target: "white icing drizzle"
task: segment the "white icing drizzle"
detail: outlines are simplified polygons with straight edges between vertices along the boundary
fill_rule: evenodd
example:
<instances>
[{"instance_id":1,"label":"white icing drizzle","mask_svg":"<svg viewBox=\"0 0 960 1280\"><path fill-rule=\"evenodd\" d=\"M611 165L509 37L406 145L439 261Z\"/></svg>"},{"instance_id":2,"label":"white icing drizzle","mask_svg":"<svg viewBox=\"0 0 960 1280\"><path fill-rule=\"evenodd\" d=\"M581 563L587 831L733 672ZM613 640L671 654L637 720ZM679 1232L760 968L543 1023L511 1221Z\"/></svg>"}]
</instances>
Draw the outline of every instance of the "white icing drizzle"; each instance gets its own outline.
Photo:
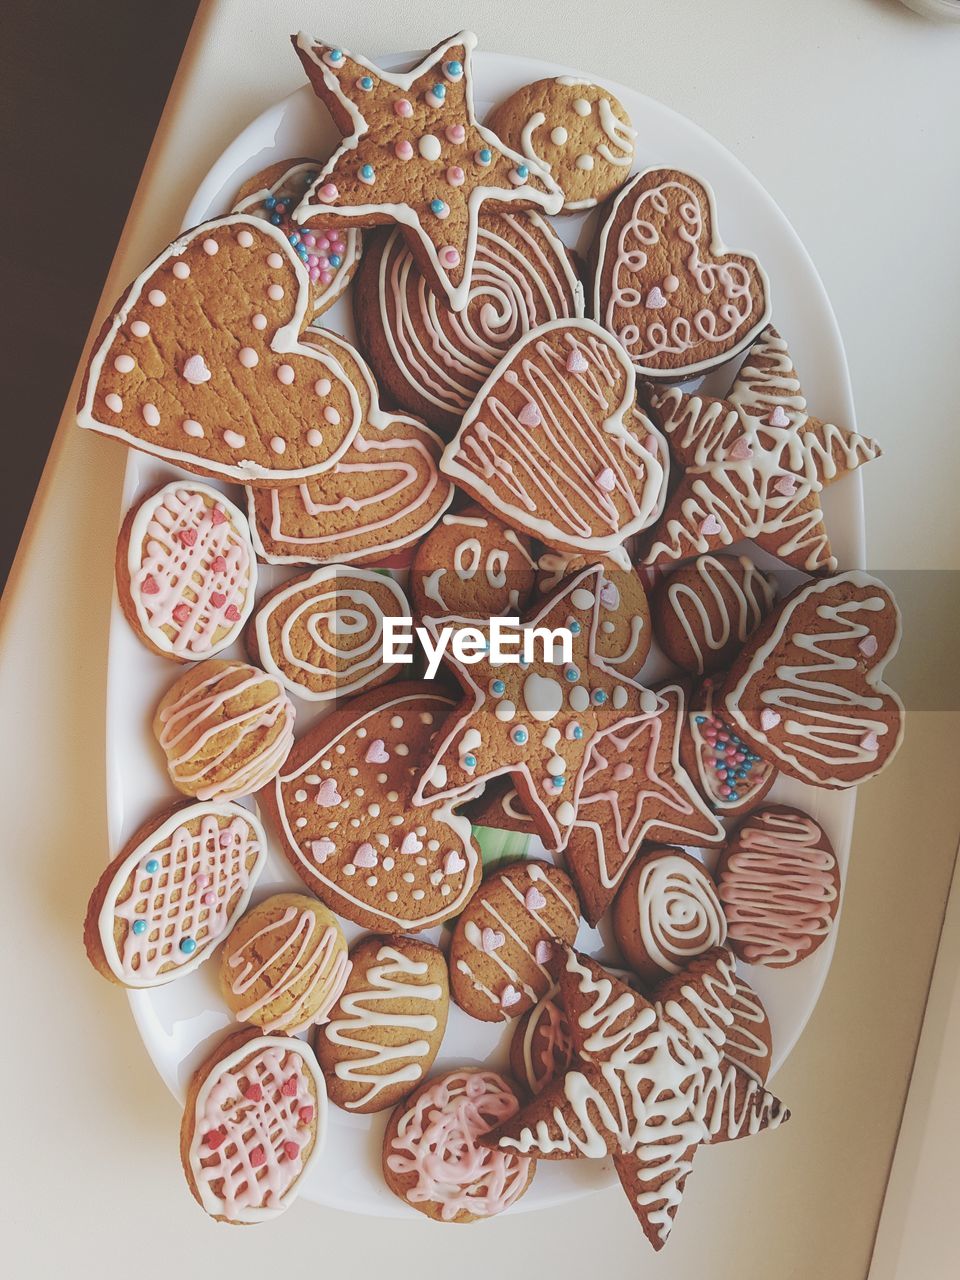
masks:
<instances>
[{"instance_id":1,"label":"white icing drizzle","mask_svg":"<svg viewBox=\"0 0 960 1280\"><path fill-rule=\"evenodd\" d=\"M650 960L667 973L678 973L689 960L716 946L724 944L727 934L727 921L711 877L704 867L676 854L658 853L647 858L638 873L636 888L636 906L639 929L644 949Z\"/></svg>"},{"instance_id":2,"label":"white icing drizzle","mask_svg":"<svg viewBox=\"0 0 960 1280\"><path fill-rule=\"evenodd\" d=\"M705 671L704 651L717 654L735 639L742 645L771 609L775 596L775 585L745 556L738 557L740 573L736 573L722 560L709 554L697 558L692 567L697 575L696 585L668 578L667 596L696 660L696 670L701 674Z\"/></svg>"}]
</instances>

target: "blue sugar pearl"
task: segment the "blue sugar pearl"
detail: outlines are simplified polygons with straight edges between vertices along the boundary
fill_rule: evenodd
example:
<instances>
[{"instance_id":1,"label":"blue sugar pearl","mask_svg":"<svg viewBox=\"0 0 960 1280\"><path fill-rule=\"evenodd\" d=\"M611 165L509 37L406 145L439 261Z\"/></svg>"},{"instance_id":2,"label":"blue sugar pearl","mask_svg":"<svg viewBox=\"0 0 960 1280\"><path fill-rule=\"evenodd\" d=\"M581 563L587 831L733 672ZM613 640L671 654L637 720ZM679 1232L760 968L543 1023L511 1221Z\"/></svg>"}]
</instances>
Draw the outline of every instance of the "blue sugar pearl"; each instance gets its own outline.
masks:
<instances>
[{"instance_id":1,"label":"blue sugar pearl","mask_svg":"<svg viewBox=\"0 0 960 1280\"><path fill-rule=\"evenodd\" d=\"M360 85L361 89L368 91L373 88L373 80L369 75L365 75L360 78Z\"/></svg>"},{"instance_id":2,"label":"blue sugar pearl","mask_svg":"<svg viewBox=\"0 0 960 1280\"><path fill-rule=\"evenodd\" d=\"M457 77L461 75L463 70L462 64L456 60L452 60L446 64L446 70L448 74L454 77Z\"/></svg>"},{"instance_id":3,"label":"blue sugar pearl","mask_svg":"<svg viewBox=\"0 0 960 1280\"><path fill-rule=\"evenodd\" d=\"M147 930L147 923L144 919L139 919L134 922L132 928L135 935L140 936Z\"/></svg>"},{"instance_id":4,"label":"blue sugar pearl","mask_svg":"<svg viewBox=\"0 0 960 1280\"><path fill-rule=\"evenodd\" d=\"M530 173L527 165L522 164L517 166L517 174L520 179L526 179Z\"/></svg>"},{"instance_id":5,"label":"blue sugar pearl","mask_svg":"<svg viewBox=\"0 0 960 1280\"><path fill-rule=\"evenodd\" d=\"M277 203L276 197L271 195L266 197L264 202L265 206L268 210L273 210Z\"/></svg>"},{"instance_id":6,"label":"blue sugar pearl","mask_svg":"<svg viewBox=\"0 0 960 1280\"><path fill-rule=\"evenodd\" d=\"M196 950L197 944L193 938L185 937L180 941L180 949L184 954L189 955L193 954Z\"/></svg>"},{"instance_id":7,"label":"blue sugar pearl","mask_svg":"<svg viewBox=\"0 0 960 1280\"><path fill-rule=\"evenodd\" d=\"M295 245L299 243L301 238L299 232L294 231L290 233L289 238L291 244Z\"/></svg>"},{"instance_id":8,"label":"blue sugar pearl","mask_svg":"<svg viewBox=\"0 0 960 1280\"><path fill-rule=\"evenodd\" d=\"M159 868L159 862L155 859L151 858L145 865L146 872L153 875Z\"/></svg>"},{"instance_id":9,"label":"blue sugar pearl","mask_svg":"<svg viewBox=\"0 0 960 1280\"><path fill-rule=\"evenodd\" d=\"M433 213L438 216L445 210L446 206L444 200L437 198L431 199L430 208Z\"/></svg>"},{"instance_id":10,"label":"blue sugar pearl","mask_svg":"<svg viewBox=\"0 0 960 1280\"><path fill-rule=\"evenodd\" d=\"M361 175L365 178L372 178L374 175L374 170L372 164L366 163L361 168Z\"/></svg>"},{"instance_id":11,"label":"blue sugar pearl","mask_svg":"<svg viewBox=\"0 0 960 1280\"><path fill-rule=\"evenodd\" d=\"M331 49L329 52L329 59L334 62L340 62L343 58L343 52L339 49Z\"/></svg>"},{"instance_id":12,"label":"blue sugar pearl","mask_svg":"<svg viewBox=\"0 0 960 1280\"><path fill-rule=\"evenodd\" d=\"M567 625L568 629L572 635L578 635L581 631L581 624L575 620L570 620Z\"/></svg>"},{"instance_id":13,"label":"blue sugar pearl","mask_svg":"<svg viewBox=\"0 0 960 1280\"><path fill-rule=\"evenodd\" d=\"M526 743L528 739L528 734L525 728L517 727L511 732L511 739L515 744L522 745Z\"/></svg>"},{"instance_id":14,"label":"blue sugar pearl","mask_svg":"<svg viewBox=\"0 0 960 1280\"><path fill-rule=\"evenodd\" d=\"M479 160L481 164L486 165L490 164L492 160L492 151L488 148L485 147L480 149L479 153Z\"/></svg>"},{"instance_id":15,"label":"blue sugar pearl","mask_svg":"<svg viewBox=\"0 0 960 1280\"><path fill-rule=\"evenodd\" d=\"M726 770L725 762L721 761L717 761L714 766L716 772L718 773L725 774Z\"/></svg>"},{"instance_id":16,"label":"blue sugar pearl","mask_svg":"<svg viewBox=\"0 0 960 1280\"><path fill-rule=\"evenodd\" d=\"M477 761L476 757L472 754L468 754L463 757L463 766L468 769L476 768Z\"/></svg>"},{"instance_id":17,"label":"blue sugar pearl","mask_svg":"<svg viewBox=\"0 0 960 1280\"><path fill-rule=\"evenodd\" d=\"M702 724L706 722L706 717L701 715L695 717L696 724Z\"/></svg>"},{"instance_id":18,"label":"blue sugar pearl","mask_svg":"<svg viewBox=\"0 0 960 1280\"><path fill-rule=\"evenodd\" d=\"M330 255L328 260L331 266L337 268L341 265L342 259L340 255L334 254L335 255Z\"/></svg>"},{"instance_id":19,"label":"blue sugar pearl","mask_svg":"<svg viewBox=\"0 0 960 1280\"><path fill-rule=\"evenodd\" d=\"M598 689L599 690L594 690L591 696L592 700L595 705L601 705L606 701L607 697L606 693L602 690Z\"/></svg>"},{"instance_id":20,"label":"blue sugar pearl","mask_svg":"<svg viewBox=\"0 0 960 1280\"><path fill-rule=\"evenodd\" d=\"M505 691L505 682L501 679L494 679L491 684L491 692L496 696L502 695Z\"/></svg>"},{"instance_id":21,"label":"blue sugar pearl","mask_svg":"<svg viewBox=\"0 0 960 1280\"><path fill-rule=\"evenodd\" d=\"M275 226L279 226L282 220L280 215L274 212L270 218L270 223Z\"/></svg>"},{"instance_id":22,"label":"blue sugar pearl","mask_svg":"<svg viewBox=\"0 0 960 1280\"><path fill-rule=\"evenodd\" d=\"M572 731L573 737L575 740L579 740L583 738L583 728L577 724Z\"/></svg>"},{"instance_id":23,"label":"blue sugar pearl","mask_svg":"<svg viewBox=\"0 0 960 1280\"><path fill-rule=\"evenodd\" d=\"M441 83L437 83L433 87L432 91L435 97L442 99L446 97L446 86Z\"/></svg>"},{"instance_id":24,"label":"blue sugar pearl","mask_svg":"<svg viewBox=\"0 0 960 1280\"><path fill-rule=\"evenodd\" d=\"M576 666L570 666L565 669L564 673L565 679L572 682L578 680L580 673Z\"/></svg>"},{"instance_id":25,"label":"blue sugar pearl","mask_svg":"<svg viewBox=\"0 0 960 1280\"><path fill-rule=\"evenodd\" d=\"M553 782L554 788L558 790L562 789L565 784L565 777L562 775L557 775L553 777Z\"/></svg>"}]
</instances>

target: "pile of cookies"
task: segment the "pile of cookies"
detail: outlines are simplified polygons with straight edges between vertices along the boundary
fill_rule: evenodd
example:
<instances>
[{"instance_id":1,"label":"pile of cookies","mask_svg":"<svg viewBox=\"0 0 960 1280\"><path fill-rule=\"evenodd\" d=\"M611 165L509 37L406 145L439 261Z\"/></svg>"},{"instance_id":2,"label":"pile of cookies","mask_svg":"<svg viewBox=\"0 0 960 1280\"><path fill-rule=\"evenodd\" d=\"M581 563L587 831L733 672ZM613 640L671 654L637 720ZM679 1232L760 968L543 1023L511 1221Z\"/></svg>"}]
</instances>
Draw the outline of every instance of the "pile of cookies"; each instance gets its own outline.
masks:
<instances>
[{"instance_id":1,"label":"pile of cookies","mask_svg":"<svg viewBox=\"0 0 960 1280\"><path fill-rule=\"evenodd\" d=\"M153 732L180 801L148 820L104 871L89 901L84 943L103 976L131 989L168 983L215 959L223 1002L238 1025L194 1073L184 1108L180 1147L188 1184L205 1211L224 1222L253 1223L283 1212L322 1149L329 1103L353 1113L387 1112L382 1175L396 1196L438 1221L469 1222L507 1210L529 1187L540 1159L609 1157L652 1246L666 1243L697 1148L779 1126L789 1114L765 1086L773 1052L769 1019L742 969L802 964L832 932L841 880L829 833L806 811L765 799L779 775L819 788L847 788L879 773L900 744L904 709L881 676L899 641L899 613L887 589L861 572L839 572L821 511L822 488L880 453L874 441L810 414L785 340L771 325L770 285L755 256L723 247L710 188L675 168L632 173L635 133L621 104L603 87L568 76L523 86L480 125L473 109L470 35L458 34L402 75L304 35L293 46L345 141L327 162L295 156L248 181L228 213L180 235L129 286L94 345L79 403L79 424L174 464L171 482L138 498L123 522L115 557L119 604L140 641L159 658L184 665L155 710ZM472 663L447 652L436 681L385 660L384 628L412 618L435 636L452 621L480 633ZM509 1060L432 1074L452 1001L478 1021L514 1025ZM571 651L504 663L490 655L491 619L569 634ZM601 205L589 263L567 250L548 217ZM269 843L260 814L305 891L256 897ZM530 835L536 856L483 865L492 830ZM351 289L359 349L323 325L323 312ZM700 395L690 380L742 356L726 397ZM576 948L583 922L604 922L605 964ZM799 574L789 592L750 555L750 544ZM304 733L295 727L310 706L325 710ZM420 935L445 924L440 947Z\"/></svg>"}]
</instances>

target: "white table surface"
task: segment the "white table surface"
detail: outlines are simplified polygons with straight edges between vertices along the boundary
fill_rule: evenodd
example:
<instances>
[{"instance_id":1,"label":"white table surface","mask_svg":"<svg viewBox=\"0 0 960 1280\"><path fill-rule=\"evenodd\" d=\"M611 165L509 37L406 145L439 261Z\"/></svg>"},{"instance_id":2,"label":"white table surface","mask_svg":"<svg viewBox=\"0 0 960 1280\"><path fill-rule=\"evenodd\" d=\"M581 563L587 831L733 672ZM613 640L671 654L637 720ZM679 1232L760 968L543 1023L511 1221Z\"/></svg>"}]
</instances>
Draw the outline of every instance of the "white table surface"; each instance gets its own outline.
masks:
<instances>
[{"instance_id":1,"label":"white table surface","mask_svg":"<svg viewBox=\"0 0 960 1280\"><path fill-rule=\"evenodd\" d=\"M894 582L906 605L908 641L893 673L913 707L904 751L881 780L862 788L843 921L833 968L814 1019L776 1084L795 1116L779 1133L701 1154L666 1254L653 1257L622 1195L615 1189L556 1211L500 1219L465 1233L421 1220L376 1222L297 1203L281 1222L249 1232L208 1222L187 1193L179 1167L176 1109L141 1048L123 996L96 976L83 957L80 925L88 891L106 860L103 743L105 649L123 450L72 429L65 414L0 615L0 723L6 842L0 944L7 979L3 1060L3 1260L12 1275L80 1277L258 1276L297 1264L331 1275L374 1272L398 1277L578 1275L850 1280L865 1276L923 1011L960 824L955 676L951 706L944 688L957 620L949 575L899 574ZM549 0L477 0L463 8L427 0L349 5L209 0L197 20L123 236L100 310L176 231L185 203L215 156L247 120L302 81L285 36L303 25L358 50L426 47L467 21L488 49L525 52L631 83L706 126L739 156L776 197L813 254L836 308L850 360L861 428L881 439L887 455L865 471L870 564L881 571L958 568L960 425L956 409L960 178L955 129L960 113L960 29L927 23L891 0L683 0Z\"/></svg>"}]
</instances>

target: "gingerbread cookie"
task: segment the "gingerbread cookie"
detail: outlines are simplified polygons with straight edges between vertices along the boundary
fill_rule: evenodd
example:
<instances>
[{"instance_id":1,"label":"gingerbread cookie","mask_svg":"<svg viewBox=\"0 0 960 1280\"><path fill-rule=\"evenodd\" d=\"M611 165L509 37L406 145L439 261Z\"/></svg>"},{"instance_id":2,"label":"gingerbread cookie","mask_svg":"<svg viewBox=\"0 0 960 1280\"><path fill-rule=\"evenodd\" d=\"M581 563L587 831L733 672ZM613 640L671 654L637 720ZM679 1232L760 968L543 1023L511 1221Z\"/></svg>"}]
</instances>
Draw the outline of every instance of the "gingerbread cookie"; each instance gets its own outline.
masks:
<instances>
[{"instance_id":1,"label":"gingerbread cookie","mask_svg":"<svg viewBox=\"0 0 960 1280\"><path fill-rule=\"evenodd\" d=\"M766 805L750 813L739 825L724 848L717 869L718 893L729 922L729 944L744 962L775 968L790 967L814 952L831 933L840 901L840 872L831 842L819 824L803 811L783 805Z\"/></svg>"},{"instance_id":2,"label":"gingerbread cookie","mask_svg":"<svg viewBox=\"0 0 960 1280\"><path fill-rule=\"evenodd\" d=\"M116 555L116 578L119 603L134 632L155 653L182 663L212 656L236 640L253 607L256 582L256 561L246 517L217 490L198 482L176 481L150 493L128 511L120 531Z\"/></svg>"},{"instance_id":3,"label":"gingerbread cookie","mask_svg":"<svg viewBox=\"0 0 960 1280\"><path fill-rule=\"evenodd\" d=\"M318 225L303 232L293 220L292 214L322 167L320 162L305 159L280 161L263 170L247 181L237 194L233 211L263 218L282 231L305 267L309 276L310 302L307 312L308 323L315 322L346 290L360 259L362 248L362 235L357 229Z\"/></svg>"},{"instance_id":4,"label":"gingerbread cookie","mask_svg":"<svg viewBox=\"0 0 960 1280\"><path fill-rule=\"evenodd\" d=\"M431 1068L444 1036L449 1004L449 986L446 959L441 951L427 942L397 936L365 938L351 950L352 972L328 1023L316 1035L315 1048L327 1081L329 1097L339 1107L359 1114L377 1112L394 1106L416 1088Z\"/></svg>"},{"instance_id":5,"label":"gingerbread cookie","mask_svg":"<svg viewBox=\"0 0 960 1280\"><path fill-rule=\"evenodd\" d=\"M609 562L603 563L603 576L600 586L596 646L599 656L625 676L633 678L638 676L646 661L652 641L649 606L643 578L635 568L625 569ZM551 595L564 578L584 568L596 559L547 551L539 556L536 588L539 595Z\"/></svg>"},{"instance_id":6,"label":"gingerbread cookie","mask_svg":"<svg viewBox=\"0 0 960 1280\"><path fill-rule=\"evenodd\" d=\"M535 1162L521 1155L501 1153L479 1145L479 1138L515 1114L520 1106L514 1084L491 1070L463 1068L428 1081L393 1112L384 1134L382 1164L387 1187L402 1200L435 1221L467 1223L499 1214L516 1202L527 1191L535 1171Z\"/></svg>"},{"instance_id":7,"label":"gingerbread cookie","mask_svg":"<svg viewBox=\"0 0 960 1280\"><path fill-rule=\"evenodd\" d=\"M565 1073L569 1066L573 1051L573 1044L565 1012L556 991L543 998L517 1021L510 1046L510 1067L514 1077L522 1083L531 1094L537 1095L554 1080Z\"/></svg>"},{"instance_id":8,"label":"gingerbread cookie","mask_svg":"<svg viewBox=\"0 0 960 1280\"><path fill-rule=\"evenodd\" d=\"M772 1031L768 1015L761 999L740 974L735 972L731 979L733 994L727 1008L733 1019L727 1028L724 1046L724 1055L754 1075L762 1085L766 1083L771 1067L772 1043Z\"/></svg>"},{"instance_id":9,"label":"gingerbread cookie","mask_svg":"<svg viewBox=\"0 0 960 1280\"><path fill-rule=\"evenodd\" d=\"M746 645L727 676L722 699L723 715L750 746L784 773L817 786L843 789L875 776L891 761L902 740L904 708L899 696L882 681L884 669L899 647L902 621L895 601L884 584L864 573L853 571L824 580L811 582L791 594Z\"/></svg>"},{"instance_id":10,"label":"gingerbread cookie","mask_svg":"<svg viewBox=\"0 0 960 1280\"><path fill-rule=\"evenodd\" d=\"M442 443L432 431L412 419L385 413L380 407L377 388L367 367L347 341L325 330L304 334L304 343L325 351L344 368L359 397L362 425L348 450L328 473L281 489L250 487L247 492L251 528L258 555L270 563L380 563L385 555L418 541L432 527L453 498L453 486L438 472Z\"/></svg>"},{"instance_id":11,"label":"gingerbread cookie","mask_svg":"<svg viewBox=\"0 0 960 1280\"><path fill-rule=\"evenodd\" d=\"M455 312L422 274L400 230L372 236L354 288L354 312L359 340L390 400L448 434L455 430L478 390L507 350L532 329L547 321L584 315L583 292L571 255L547 222L535 213L504 213L487 206L479 214L475 262L469 296L463 309Z\"/></svg>"},{"instance_id":12,"label":"gingerbread cookie","mask_svg":"<svg viewBox=\"0 0 960 1280\"><path fill-rule=\"evenodd\" d=\"M761 757L722 717L716 705L716 687L722 676L706 678L693 690L682 726L679 747L680 761L711 809L722 816L733 815L758 802L768 793L777 775L777 769Z\"/></svg>"},{"instance_id":13,"label":"gingerbread cookie","mask_svg":"<svg viewBox=\"0 0 960 1280\"><path fill-rule=\"evenodd\" d=\"M783 561L810 574L836 569L821 509L822 488L881 453L878 444L866 437L810 416L785 341L768 325L749 352L726 400L675 390L651 391L648 400L652 417L667 436L672 454L684 473L650 539L645 561L672 560L717 549L747 537Z\"/></svg>"},{"instance_id":14,"label":"gingerbread cookie","mask_svg":"<svg viewBox=\"0 0 960 1280\"><path fill-rule=\"evenodd\" d=\"M312 1050L303 1041L283 1036L263 1036L252 1030L229 1035L195 1072L187 1091L180 1136L181 1161L190 1190L205 1211L217 1221L249 1225L279 1216L295 1198L305 1174L322 1150L327 1124L326 1096L323 1078Z\"/></svg>"},{"instance_id":15,"label":"gingerbread cookie","mask_svg":"<svg viewBox=\"0 0 960 1280\"><path fill-rule=\"evenodd\" d=\"M662 442L648 421L635 407L635 373L621 346L591 321L563 321L548 322L516 345L493 370L442 456L441 469L490 511L557 550L588 553L593 559L607 554L626 569L630 564L622 545L627 537L647 527L661 511L666 481Z\"/></svg>"},{"instance_id":16,"label":"gingerbread cookie","mask_svg":"<svg viewBox=\"0 0 960 1280\"><path fill-rule=\"evenodd\" d=\"M540 168L503 144L493 131L478 124L473 110L471 56L477 37L466 31L439 44L408 73L386 72L365 59L299 34L293 43L314 90L345 137L296 210L295 217L309 229L315 224L367 226L398 223L420 268L456 311L468 305L476 258L479 211L487 199L508 212L538 207L548 214L558 212L564 199L555 182Z\"/></svg>"},{"instance_id":17,"label":"gingerbread cookie","mask_svg":"<svg viewBox=\"0 0 960 1280\"><path fill-rule=\"evenodd\" d=\"M304 895L285 893L270 897L249 910L239 922L227 947L221 952L219 976L222 997L237 1021L253 1023L267 1033L278 1031L291 1034L313 1024L324 1022L344 987L350 972L346 941L335 917L321 903Z\"/></svg>"},{"instance_id":18,"label":"gingerbread cookie","mask_svg":"<svg viewBox=\"0 0 960 1280\"><path fill-rule=\"evenodd\" d=\"M247 904L267 859L266 839L261 824L252 813L234 804L197 804L176 809L143 825L104 871L90 897L84 925L84 942L90 962L105 978L129 988L156 987L197 968L232 929Z\"/></svg>"},{"instance_id":19,"label":"gingerbread cookie","mask_svg":"<svg viewBox=\"0 0 960 1280\"><path fill-rule=\"evenodd\" d=\"M653 627L659 644L668 658L685 671L701 675L726 668L772 608L777 592L775 579L761 572L747 556L703 555L670 571L659 582L650 602Z\"/></svg>"},{"instance_id":20,"label":"gingerbread cookie","mask_svg":"<svg viewBox=\"0 0 960 1280\"><path fill-rule=\"evenodd\" d=\"M300 341L310 302L308 272L281 230L256 217L233 215L198 226L175 240L133 283L106 323L89 361L78 412L78 423L194 472L264 485L285 484L331 469L350 444L362 423L359 393L338 362L321 346Z\"/></svg>"},{"instance_id":21,"label":"gingerbread cookie","mask_svg":"<svg viewBox=\"0 0 960 1280\"><path fill-rule=\"evenodd\" d=\"M624 107L609 91L589 81L571 75L539 80L520 88L494 110L487 122L506 143L551 174L564 192L563 212L572 212L592 207L609 197L626 182L634 156L636 132Z\"/></svg>"},{"instance_id":22,"label":"gingerbread cookie","mask_svg":"<svg viewBox=\"0 0 960 1280\"><path fill-rule=\"evenodd\" d=\"M178 790L202 800L231 800L256 792L276 775L292 747L295 710L278 681L253 666L234 660L210 659L193 667L170 688L161 700L153 720L153 731L165 755L170 779Z\"/></svg>"},{"instance_id":23,"label":"gingerbread cookie","mask_svg":"<svg viewBox=\"0 0 960 1280\"><path fill-rule=\"evenodd\" d=\"M557 946L574 942L580 922L580 906L574 887L562 869L542 861L524 861L505 866L486 878L457 922L449 949L451 992L455 1002L469 1014L482 1021L508 1020L524 1014L549 992L553 984L549 967Z\"/></svg>"},{"instance_id":24,"label":"gingerbread cookie","mask_svg":"<svg viewBox=\"0 0 960 1280\"><path fill-rule=\"evenodd\" d=\"M411 597L416 611L422 616L454 616L468 618L489 618L502 615L518 616L530 600L535 582L535 569L530 540L477 506L469 506L458 512L445 514L417 550L410 576Z\"/></svg>"},{"instance_id":25,"label":"gingerbread cookie","mask_svg":"<svg viewBox=\"0 0 960 1280\"><path fill-rule=\"evenodd\" d=\"M390 576L359 568L331 566L289 580L261 600L247 636L251 657L291 692L309 701L325 701L387 682L398 672L396 666L382 662L383 617L409 617L410 610L404 593Z\"/></svg>"},{"instance_id":26,"label":"gingerbread cookie","mask_svg":"<svg viewBox=\"0 0 960 1280\"><path fill-rule=\"evenodd\" d=\"M601 229L597 244L593 296L593 316L621 341L638 373L654 380L680 381L704 373L740 353L757 335L770 316L769 282L756 257L746 252L729 252L719 238L713 193L706 184L678 170L654 168L641 172L619 193Z\"/></svg>"},{"instance_id":27,"label":"gingerbread cookie","mask_svg":"<svg viewBox=\"0 0 960 1280\"><path fill-rule=\"evenodd\" d=\"M453 708L452 700L425 683L403 682L368 691L346 702L297 742L277 780L259 798L276 825L285 855L297 873L335 912L364 927L416 933L461 912L480 881L481 863L466 819L453 813L450 805L443 800L415 801L411 798L425 761L430 759L437 730Z\"/></svg>"},{"instance_id":28,"label":"gingerbread cookie","mask_svg":"<svg viewBox=\"0 0 960 1280\"><path fill-rule=\"evenodd\" d=\"M715 947L723 945L727 936L727 922L712 878L703 863L679 849L655 847L634 862L617 896L613 910L613 924L615 935L628 965L645 981L658 981L665 974L677 974L694 958Z\"/></svg>"}]
</instances>

